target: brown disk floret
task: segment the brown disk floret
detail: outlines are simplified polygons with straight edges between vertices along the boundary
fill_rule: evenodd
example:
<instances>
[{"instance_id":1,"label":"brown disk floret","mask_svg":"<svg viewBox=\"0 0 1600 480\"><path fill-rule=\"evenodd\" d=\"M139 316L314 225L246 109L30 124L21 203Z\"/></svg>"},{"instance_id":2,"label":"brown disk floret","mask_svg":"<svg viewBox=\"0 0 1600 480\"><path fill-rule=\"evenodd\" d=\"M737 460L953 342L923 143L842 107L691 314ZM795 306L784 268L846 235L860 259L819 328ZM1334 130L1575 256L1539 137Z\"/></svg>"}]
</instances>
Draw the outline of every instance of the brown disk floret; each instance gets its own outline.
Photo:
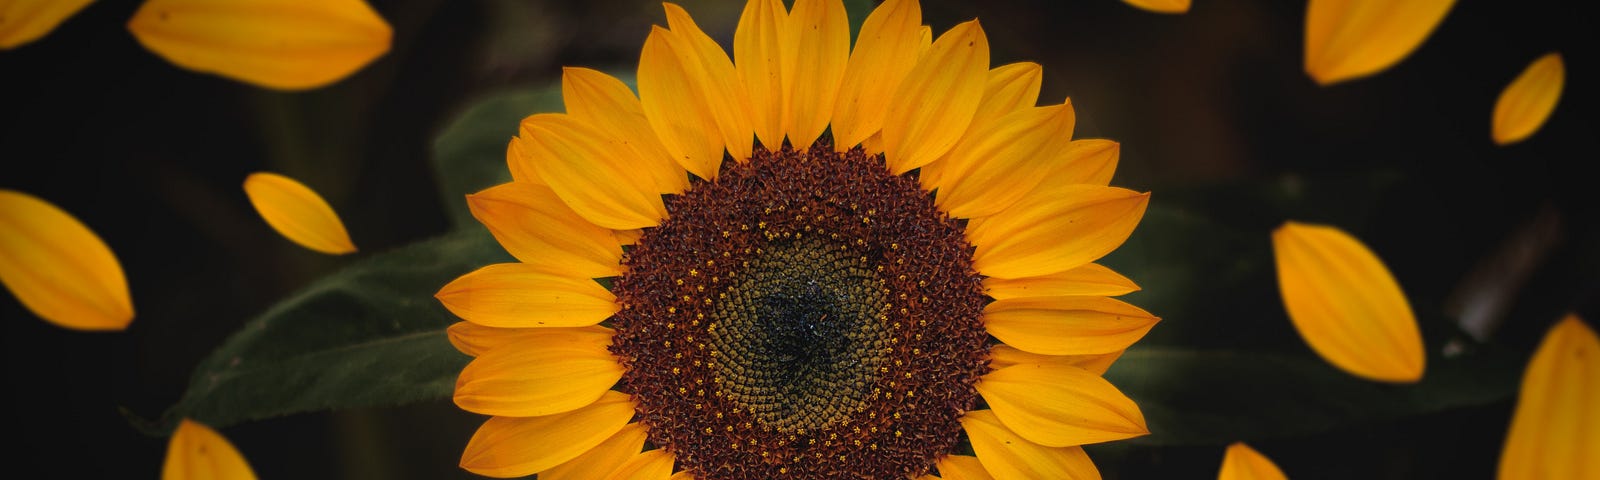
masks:
<instances>
[{"instance_id":1,"label":"brown disk floret","mask_svg":"<svg viewBox=\"0 0 1600 480\"><path fill-rule=\"evenodd\" d=\"M669 221L646 232L625 257L626 272L612 287L623 309L612 319L616 333L612 348L626 368L621 388L634 395L652 442L670 450L682 467L702 479L833 478L902 479L927 472L938 456L949 453L960 437L959 417L976 404L975 382L986 370L988 339L979 316L986 300L961 225L937 209L913 176L891 176L880 156L866 156L859 147L841 155L822 142L807 151L757 149L750 162L726 164L716 182L696 182L686 193L668 198Z\"/></svg>"}]
</instances>

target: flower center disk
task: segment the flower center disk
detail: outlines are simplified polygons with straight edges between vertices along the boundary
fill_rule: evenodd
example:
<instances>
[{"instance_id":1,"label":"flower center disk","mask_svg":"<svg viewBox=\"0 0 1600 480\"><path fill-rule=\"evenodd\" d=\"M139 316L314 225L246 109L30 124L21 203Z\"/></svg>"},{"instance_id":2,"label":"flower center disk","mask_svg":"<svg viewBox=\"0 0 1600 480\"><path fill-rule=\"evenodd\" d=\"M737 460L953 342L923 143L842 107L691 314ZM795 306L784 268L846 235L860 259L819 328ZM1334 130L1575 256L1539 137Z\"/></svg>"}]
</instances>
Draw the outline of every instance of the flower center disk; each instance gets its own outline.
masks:
<instances>
[{"instance_id":1,"label":"flower center disk","mask_svg":"<svg viewBox=\"0 0 1600 480\"><path fill-rule=\"evenodd\" d=\"M880 157L866 155L858 148L840 154L821 141L809 151L757 149L750 162L725 164L716 182L696 182L686 193L666 199L671 219L645 233L625 256L626 273L615 281L613 290L623 308L615 317L613 350L627 368L621 386L634 396L653 443L670 449L683 467L702 479L797 478L903 478L924 473L959 440L961 415L976 404L975 382L986 370L988 337L979 318L986 300L961 225L937 209L912 176L891 176Z\"/></svg>"}]
</instances>

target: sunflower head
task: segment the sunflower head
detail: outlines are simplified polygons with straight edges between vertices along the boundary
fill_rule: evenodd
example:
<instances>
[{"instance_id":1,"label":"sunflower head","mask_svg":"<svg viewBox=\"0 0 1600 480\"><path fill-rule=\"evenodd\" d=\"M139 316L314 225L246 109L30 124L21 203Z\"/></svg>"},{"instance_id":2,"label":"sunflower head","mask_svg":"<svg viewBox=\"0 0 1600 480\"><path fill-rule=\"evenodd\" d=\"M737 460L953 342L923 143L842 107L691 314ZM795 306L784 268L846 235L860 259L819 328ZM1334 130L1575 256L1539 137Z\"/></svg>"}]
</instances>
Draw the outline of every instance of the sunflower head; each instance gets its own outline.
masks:
<instances>
[{"instance_id":1,"label":"sunflower head","mask_svg":"<svg viewBox=\"0 0 1600 480\"><path fill-rule=\"evenodd\" d=\"M520 262L488 266L444 286L438 298L465 321L450 328L451 342L475 358L458 379L455 399L463 409L492 416L467 445L462 467L493 477L540 473L541 478L680 475L711 479L957 476L987 473L1001 479L1098 477L1079 445L1147 434L1139 409L1099 375L1158 319L1111 297L1138 289L1128 279L1092 262L1119 246L1141 218L1149 195L1107 186L1118 157L1114 141L1071 139L1075 116L1069 103L1036 107L1041 69L1031 62L990 68L984 32L976 20L957 25L934 40L914 0L889 0L871 12L853 49L840 0L799 0L788 10L777 0L749 0L736 31L732 58L678 6L666 3L667 28L654 28L641 53L637 90L594 70L567 68L562 83L567 113L530 115L507 152L514 181L468 197L474 213Z\"/></svg>"}]
</instances>

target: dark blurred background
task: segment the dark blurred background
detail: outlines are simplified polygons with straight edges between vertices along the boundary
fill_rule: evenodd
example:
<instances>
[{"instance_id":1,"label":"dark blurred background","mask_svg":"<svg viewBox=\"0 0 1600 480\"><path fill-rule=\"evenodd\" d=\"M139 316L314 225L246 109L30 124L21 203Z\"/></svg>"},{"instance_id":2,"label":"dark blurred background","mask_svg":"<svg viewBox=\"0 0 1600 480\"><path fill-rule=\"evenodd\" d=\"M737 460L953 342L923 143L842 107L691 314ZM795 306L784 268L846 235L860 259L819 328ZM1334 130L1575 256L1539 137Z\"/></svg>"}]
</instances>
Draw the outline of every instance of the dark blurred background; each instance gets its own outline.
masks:
<instances>
[{"instance_id":1,"label":"dark blurred background","mask_svg":"<svg viewBox=\"0 0 1600 480\"><path fill-rule=\"evenodd\" d=\"M1193 222L1182 236L1144 228L1106 262L1123 268L1147 290L1126 298L1165 318L1145 342L1156 345L1261 346L1295 355L1312 355L1288 323L1271 278L1269 231L1287 219L1335 224L1360 238L1384 259L1410 297L1431 351L1458 339L1464 298L1504 298L1490 342L1526 356L1548 326L1566 311L1594 312L1600 269L1592 170L1596 149L1596 19L1575 1L1459 2L1431 37L1402 63L1373 77L1320 88L1301 70L1305 1L1197 0L1188 15L1151 14L1114 0L976 2L924 0L924 21L939 33L960 21L980 17L990 38L994 65L1026 60L1044 65L1043 103L1071 97L1078 114L1077 136L1112 138L1123 144L1115 185L1153 192L1152 215ZM138 2L97 2L38 42L0 53L0 187L35 194L71 212L107 241L126 270L138 317L124 333L66 331L35 318L10 295L0 295L7 388L3 427L22 448L5 448L6 467L56 478L158 478L167 438L139 434L118 411L152 419L179 399L195 365L233 331L290 292L352 260L300 249L275 233L253 212L240 187L247 173L269 169L316 187L338 211L364 256L442 233L448 225L428 157L435 134L475 99L498 90L557 82L563 64L631 74L650 24L665 24L659 3L645 1L373 1L395 30L393 49L363 71L329 87L300 93L275 92L177 68L139 46L125 27ZM263 478L473 478L455 465L480 417L441 402L294 415L222 428ZM1514 403L1503 401L1308 436L1246 439L1295 478L1491 478ZM1563 53L1567 87L1549 123L1528 141L1502 148L1489 141L1490 114L1499 91L1531 61L1550 50ZM1090 448L1107 478L1207 478L1215 475L1224 449L1218 446ZM728 46L742 1L683 1L702 27ZM1186 252L1197 262L1175 266L1142 252ZM1207 246L1242 238L1246 255L1235 258ZM1216 292L1215 284L1252 286Z\"/></svg>"}]
</instances>

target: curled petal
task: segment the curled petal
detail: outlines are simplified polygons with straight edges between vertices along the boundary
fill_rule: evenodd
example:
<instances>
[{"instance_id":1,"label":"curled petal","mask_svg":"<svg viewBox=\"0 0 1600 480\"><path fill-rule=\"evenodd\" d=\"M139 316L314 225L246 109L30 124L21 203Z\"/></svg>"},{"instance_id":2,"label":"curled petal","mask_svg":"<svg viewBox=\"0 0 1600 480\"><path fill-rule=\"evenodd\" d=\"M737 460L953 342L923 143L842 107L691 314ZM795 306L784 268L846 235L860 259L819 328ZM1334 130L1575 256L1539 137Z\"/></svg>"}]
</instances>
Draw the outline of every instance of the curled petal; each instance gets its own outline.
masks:
<instances>
[{"instance_id":1,"label":"curled petal","mask_svg":"<svg viewBox=\"0 0 1600 480\"><path fill-rule=\"evenodd\" d=\"M1444 18L1454 4L1454 0L1311 0L1307 12L1305 40L1305 71L1323 86L1377 73L1399 62L1418 47Z\"/></svg>"},{"instance_id":2,"label":"curled petal","mask_svg":"<svg viewBox=\"0 0 1600 480\"><path fill-rule=\"evenodd\" d=\"M353 73L388 51L393 33L389 24L362 0L233 0L221 2L210 0L147 0L128 23L128 28L145 47L175 64L196 71L212 73L269 88L292 90L316 88L335 82Z\"/></svg>"},{"instance_id":3,"label":"curled petal","mask_svg":"<svg viewBox=\"0 0 1600 480\"><path fill-rule=\"evenodd\" d=\"M1497 145L1506 145L1523 140L1535 133L1551 115L1562 93L1565 77L1565 70L1562 58L1559 53L1550 53L1541 57L1528 66L1517 78L1502 91L1496 103L1492 119L1492 138Z\"/></svg>"},{"instance_id":4,"label":"curled petal","mask_svg":"<svg viewBox=\"0 0 1600 480\"><path fill-rule=\"evenodd\" d=\"M253 480L257 478L251 467L242 455L226 438L204 424L186 418L181 421L170 440L162 471L162 480Z\"/></svg>"},{"instance_id":5,"label":"curled petal","mask_svg":"<svg viewBox=\"0 0 1600 480\"><path fill-rule=\"evenodd\" d=\"M1600 478L1600 464L1595 463L1595 452L1600 446L1600 414L1594 407L1600 403L1600 337L1576 315L1570 314L1549 330L1527 365L1499 466L1499 479L1548 478L1587 479Z\"/></svg>"},{"instance_id":6,"label":"curled petal","mask_svg":"<svg viewBox=\"0 0 1600 480\"><path fill-rule=\"evenodd\" d=\"M129 289L120 263L107 245L85 225L58 207L26 193L0 189L0 281L32 312L50 323L76 330L125 330L134 317Z\"/></svg>"},{"instance_id":7,"label":"curled petal","mask_svg":"<svg viewBox=\"0 0 1600 480\"><path fill-rule=\"evenodd\" d=\"M342 222L328 203L313 190L301 183L288 177L273 173L259 172L247 176L243 187L252 204L267 223L285 237L306 248L327 254L343 254L352 253L356 250Z\"/></svg>"},{"instance_id":8,"label":"curled petal","mask_svg":"<svg viewBox=\"0 0 1600 480\"><path fill-rule=\"evenodd\" d=\"M1334 227L1289 221L1272 233L1280 290L1290 318L1303 339L1326 361L1351 374L1378 381L1411 383L1421 379L1425 363L1422 341L1411 307L1395 279L1377 256L1357 239Z\"/></svg>"}]
</instances>

